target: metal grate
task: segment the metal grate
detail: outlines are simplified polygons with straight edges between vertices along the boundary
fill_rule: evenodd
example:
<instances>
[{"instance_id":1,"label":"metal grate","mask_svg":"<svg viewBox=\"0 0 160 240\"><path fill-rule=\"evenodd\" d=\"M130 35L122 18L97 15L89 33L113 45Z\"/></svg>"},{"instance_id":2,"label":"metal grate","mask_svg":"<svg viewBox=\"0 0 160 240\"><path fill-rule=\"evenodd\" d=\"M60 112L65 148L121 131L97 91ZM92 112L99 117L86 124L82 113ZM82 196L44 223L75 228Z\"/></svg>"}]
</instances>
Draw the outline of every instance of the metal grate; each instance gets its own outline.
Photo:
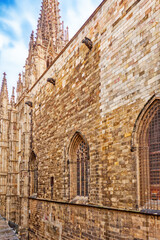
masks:
<instances>
[{"instance_id":1,"label":"metal grate","mask_svg":"<svg viewBox=\"0 0 160 240\"><path fill-rule=\"evenodd\" d=\"M78 147L77 152L77 195L82 196L88 196L88 150L87 146L84 141L81 141L81 142Z\"/></svg>"},{"instance_id":2,"label":"metal grate","mask_svg":"<svg viewBox=\"0 0 160 240\"><path fill-rule=\"evenodd\" d=\"M160 101L156 100L152 105L147 112L143 120L140 135L139 149L140 167L140 189L141 205L143 208L152 209L160 209Z\"/></svg>"},{"instance_id":3,"label":"metal grate","mask_svg":"<svg viewBox=\"0 0 160 240\"><path fill-rule=\"evenodd\" d=\"M51 199L53 199L53 194L54 182L54 177L51 177Z\"/></svg>"},{"instance_id":4,"label":"metal grate","mask_svg":"<svg viewBox=\"0 0 160 240\"><path fill-rule=\"evenodd\" d=\"M34 193L37 193L38 189L38 169L35 168L34 171Z\"/></svg>"},{"instance_id":5,"label":"metal grate","mask_svg":"<svg viewBox=\"0 0 160 240\"><path fill-rule=\"evenodd\" d=\"M36 157L35 153L32 150L29 163L30 181L30 194L32 195L33 193L37 193L38 191L38 168L37 164Z\"/></svg>"},{"instance_id":6,"label":"metal grate","mask_svg":"<svg viewBox=\"0 0 160 240\"><path fill-rule=\"evenodd\" d=\"M148 143L149 147L149 160L150 178L150 185L151 199L154 200L160 200L160 108L158 108L157 111L154 116L149 125Z\"/></svg>"}]
</instances>

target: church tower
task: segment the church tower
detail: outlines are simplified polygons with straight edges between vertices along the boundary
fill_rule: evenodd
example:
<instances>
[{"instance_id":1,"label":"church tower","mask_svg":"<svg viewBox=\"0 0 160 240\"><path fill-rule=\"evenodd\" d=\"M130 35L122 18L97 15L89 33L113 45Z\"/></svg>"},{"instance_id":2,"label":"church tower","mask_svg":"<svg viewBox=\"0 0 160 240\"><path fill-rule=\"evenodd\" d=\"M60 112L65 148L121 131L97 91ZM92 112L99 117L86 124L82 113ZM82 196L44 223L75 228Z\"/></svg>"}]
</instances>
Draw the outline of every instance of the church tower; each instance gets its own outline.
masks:
<instances>
[{"instance_id":1,"label":"church tower","mask_svg":"<svg viewBox=\"0 0 160 240\"><path fill-rule=\"evenodd\" d=\"M2 84L0 94L0 211L3 216L7 215L6 214L6 201L7 185L7 181L8 165L9 145L8 139L9 133L9 119L8 110L9 104L8 93L7 84L6 73L4 73L3 76Z\"/></svg>"},{"instance_id":2,"label":"church tower","mask_svg":"<svg viewBox=\"0 0 160 240\"><path fill-rule=\"evenodd\" d=\"M27 105L27 102L32 102L33 95L31 95L29 90L51 64L67 43L69 39L68 34L68 28L64 31L64 24L61 20L58 0L43 0L42 3L40 15L37 26L36 34L32 31L30 38L28 56L25 65L25 71L21 74L19 76L17 83L17 90L16 88L17 95L16 112L13 111L13 106L11 112L15 122L11 126L9 135L10 137L10 147L13 146L16 151L9 155L9 166L12 158L15 162L15 170L14 179L8 169L8 178L12 185L17 186L17 191L12 192L13 187L8 188L8 196L13 194L12 199L7 196L7 208L6 213L7 219L10 219L15 222L20 226L20 234L22 239L28 239L28 223L29 219L28 204L28 198L31 193L36 194L35 189L30 189L30 184L34 178L33 170L36 176L37 165L35 163L32 170L32 162L37 163L33 160L35 155L30 153L34 150L31 145L32 139L32 107ZM10 103L14 102L14 92ZM15 206L17 207L17 211L15 211ZM15 142L14 136L17 138Z\"/></svg>"},{"instance_id":3,"label":"church tower","mask_svg":"<svg viewBox=\"0 0 160 240\"><path fill-rule=\"evenodd\" d=\"M31 87L38 79L42 74L51 64L56 57L65 46L69 40L68 27L64 31L64 23L61 19L60 15L59 2L58 0L43 0L41 8L40 16L38 21L36 37L32 31L30 38L28 58L27 58L25 66L25 88L27 89Z\"/></svg>"},{"instance_id":4,"label":"church tower","mask_svg":"<svg viewBox=\"0 0 160 240\"><path fill-rule=\"evenodd\" d=\"M13 221L16 221L16 213L17 191L17 176L18 164L16 156L17 138L16 139L17 130L16 132L17 126L17 113L15 107L15 101L14 88L13 88L10 102L9 102L7 85L6 72L3 75L2 85L0 95L0 211L2 215Z\"/></svg>"},{"instance_id":5,"label":"church tower","mask_svg":"<svg viewBox=\"0 0 160 240\"><path fill-rule=\"evenodd\" d=\"M16 95L17 99L15 104L15 90L13 87L11 99L9 101L7 85L6 73L4 73L0 95L0 213L9 220L19 225L19 231L22 239L28 239L28 223L29 219L28 202L28 198L30 194L30 181L32 177L32 173L30 169L30 162L32 149L31 145L32 127L32 109L26 105L27 101L32 101L32 97L28 91L44 72L52 63L67 43L69 40L67 27L64 31L64 24L60 19L59 0L43 0L42 3L40 15L38 22L36 35L32 30L30 38L28 56L25 65L25 71L21 74L20 74L17 82Z\"/></svg>"}]
</instances>

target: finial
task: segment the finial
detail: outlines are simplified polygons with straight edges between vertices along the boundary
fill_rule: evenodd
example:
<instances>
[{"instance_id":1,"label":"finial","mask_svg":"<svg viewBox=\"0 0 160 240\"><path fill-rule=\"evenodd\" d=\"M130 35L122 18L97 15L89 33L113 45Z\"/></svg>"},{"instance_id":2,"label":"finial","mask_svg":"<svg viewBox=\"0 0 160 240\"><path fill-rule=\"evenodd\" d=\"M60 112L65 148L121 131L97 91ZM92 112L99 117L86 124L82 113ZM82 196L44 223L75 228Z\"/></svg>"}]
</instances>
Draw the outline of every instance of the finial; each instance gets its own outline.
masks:
<instances>
[{"instance_id":1,"label":"finial","mask_svg":"<svg viewBox=\"0 0 160 240\"><path fill-rule=\"evenodd\" d=\"M2 87L5 85L7 85L7 81L6 76L7 75L5 71L3 74L3 76Z\"/></svg>"},{"instance_id":2,"label":"finial","mask_svg":"<svg viewBox=\"0 0 160 240\"><path fill-rule=\"evenodd\" d=\"M22 91L23 87L21 79L22 77L21 73L19 73L19 77L17 83L17 93Z\"/></svg>"},{"instance_id":3,"label":"finial","mask_svg":"<svg viewBox=\"0 0 160 240\"><path fill-rule=\"evenodd\" d=\"M61 29L62 33L62 38L64 42L65 40L65 34L64 25L64 21L62 21L62 25Z\"/></svg>"},{"instance_id":4,"label":"finial","mask_svg":"<svg viewBox=\"0 0 160 240\"><path fill-rule=\"evenodd\" d=\"M62 31L64 35L64 21L62 21Z\"/></svg>"},{"instance_id":5,"label":"finial","mask_svg":"<svg viewBox=\"0 0 160 240\"><path fill-rule=\"evenodd\" d=\"M12 96L14 96L15 88L14 86L12 89Z\"/></svg>"},{"instance_id":6,"label":"finial","mask_svg":"<svg viewBox=\"0 0 160 240\"><path fill-rule=\"evenodd\" d=\"M21 73L19 73L19 82L21 82Z\"/></svg>"},{"instance_id":7,"label":"finial","mask_svg":"<svg viewBox=\"0 0 160 240\"><path fill-rule=\"evenodd\" d=\"M67 25L65 32L65 39L68 43L69 39L69 29Z\"/></svg>"},{"instance_id":8,"label":"finial","mask_svg":"<svg viewBox=\"0 0 160 240\"><path fill-rule=\"evenodd\" d=\"M11 104L14 104L15 102L15 87L13 87L12 90L11 100Z\"/></svg>"},{"instance_id":9,"label":"finial","mask_svg":"<svg viewBox=\"0 0 160 240\"><path fill-rule=\"evenodd\" d=\"M7 75L4 71L3 75L3 79L1 89L1 96L3 93L5 97L6 96L8 99L8 94L7 83L6 75Z\"/></svg>"},{"instance_id":10,"label":"finial","mask_svg":"<svg viewBox=\"0 0 160 240\"><path fill-rule=\"evenodd\" d=\"M31 34L30 39L33 40L34 40L34 31L32 31Z\"/></svg>"},{"instance_id":11,"label":"finial","mask_svg":"<svg viewBox=\"0 0 160 240\"><path fill-rule=\"evenodd\" d=\"M3 79L6 79L6 75L7 75L4 71L3 75Z\"/></svg>"}]
</instances>

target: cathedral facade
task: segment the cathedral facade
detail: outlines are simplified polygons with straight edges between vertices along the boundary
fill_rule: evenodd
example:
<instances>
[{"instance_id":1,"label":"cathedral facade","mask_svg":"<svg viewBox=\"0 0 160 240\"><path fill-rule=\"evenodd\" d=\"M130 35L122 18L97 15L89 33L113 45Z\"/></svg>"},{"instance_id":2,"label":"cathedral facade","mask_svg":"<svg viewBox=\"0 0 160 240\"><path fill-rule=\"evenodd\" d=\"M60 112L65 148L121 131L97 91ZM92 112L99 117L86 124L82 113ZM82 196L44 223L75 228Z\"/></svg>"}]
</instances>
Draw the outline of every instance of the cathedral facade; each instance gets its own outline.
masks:
<instances>
[{"instance_id":1,"label":"cathedral facade","mask_svg":"<svg viewBox=\"0 0 160 240\"><path fill-rule=\"evenodd\" d=\"M160 49L159 20L160 12L158 0L104 0L69 42L68 29L64 30L64 24L60 21L58 0L43 0L41 12L38 23L36 36L32 31L30 40L28 57L25 64L25 70L19 77L16 90L17 96L15 101L14 87L10 101L8 95L6 74L4 72L0 96L0 214L12 223L18 230L19 235L22 240L32 239L37 240L67 239L103 240L121 239L138 240L146 239L155 240L160 239L160 87L159 56Z\"/></svg>"}]
</instances>

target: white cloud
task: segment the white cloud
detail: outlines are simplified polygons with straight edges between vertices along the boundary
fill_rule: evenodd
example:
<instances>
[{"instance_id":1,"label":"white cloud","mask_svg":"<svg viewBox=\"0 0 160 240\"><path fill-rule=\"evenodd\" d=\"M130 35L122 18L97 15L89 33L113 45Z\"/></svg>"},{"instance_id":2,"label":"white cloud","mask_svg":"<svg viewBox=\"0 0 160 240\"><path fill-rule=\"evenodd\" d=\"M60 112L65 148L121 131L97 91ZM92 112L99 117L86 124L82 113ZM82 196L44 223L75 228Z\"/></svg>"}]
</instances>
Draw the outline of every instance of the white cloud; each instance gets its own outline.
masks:
<instances>
[{"instance_id":1,"label":"white cloud","mask_svg":"<svg viewBox=\"0 0 160 240\"><path fill-rule=\"evenodd\" d=\"M71 38L79 29L85 22L90 16L96 8L101 2L101 0L80 0L82 1L76 0L68 0L70 1L70 5L66 8L68 9L63 9L63 13L65 22L65 25L69 26L69 30L70 36ZM64 3L65 5L65 0L62 0L62 8Z\"/></svg>"},{"instance_id":2,"label":"white cloud","mask_svg":"<svg viewBox=\"0 0 160 240\"><path fill-rule=\"evenodd\" d=\"M20 36L21 34L21 27L19 23L19 20L16 15L12 12L12 16L10 13L10 17L12 18L8 19L4 18L0 18L0 22L4 24L10 28L11 30L12 28L12 31L16 33L16 35Z\"/></svg>"},{"instance_id":3,"label":"white cloud","mask_svg":"<svg viewBox=\"0 0 160 240\"><path fill-rule=\"evenodd\" d=\"M0 50L4 48L6 44L7 45L8 45L10 40L9 39L9 38L1 33L0 34Z\"/></svg>"},{"instance_id":4,"label":"white cloud","mask_svg":"<svg viewBox=\"0 0 160 240\"><path fill-rule=\"evenodd\" d=\"M23 71L23 66L24 66L28 51L28 40L32 29L35 29L37 20L38 12L37 6L30 1L17 1L17 6L11 7L9 9L3 8L3 16L0 16L0 21L1 25L5 26L4 30L0 29L0 77L2 80L2 73L5 71L7 74L8 85L9 95L11 95L12 90L12 86L16 86L16 83L18 79L18 74ZM30 29L25 27L26 24L30 25ZM37 15L34 11L34 7L37 11ZM24 37L24 31L28 31L27 32ZM27 41L25 37L25 36L27 36Z\"/></svg>"}]
</instances>

